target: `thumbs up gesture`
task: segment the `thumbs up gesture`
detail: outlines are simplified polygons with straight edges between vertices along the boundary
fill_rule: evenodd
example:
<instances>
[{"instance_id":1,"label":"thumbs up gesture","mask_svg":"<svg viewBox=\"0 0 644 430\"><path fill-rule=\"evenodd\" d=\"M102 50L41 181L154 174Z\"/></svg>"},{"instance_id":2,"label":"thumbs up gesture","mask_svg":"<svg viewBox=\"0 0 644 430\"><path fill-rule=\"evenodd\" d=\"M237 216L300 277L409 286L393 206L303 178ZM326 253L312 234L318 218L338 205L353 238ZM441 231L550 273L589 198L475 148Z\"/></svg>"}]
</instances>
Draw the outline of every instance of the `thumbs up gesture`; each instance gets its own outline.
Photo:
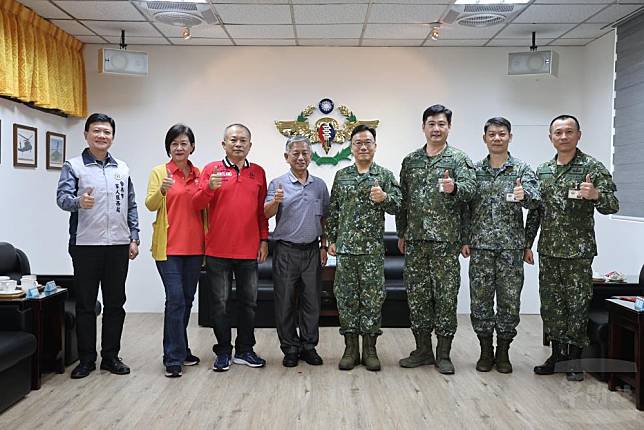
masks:
<instances>
[{"instance_id":1,"label":"thumbs up gesture","mask_svg":"<svg viewBox=\"0 0 644 430\"><path fill-rule=\"evenodd\" d=\"M80 198L79 203L80 207L84 209L90 209L94 206L95 202L95 199L93 195L92 195L94 191L93 187L88 187L85 191Z\"/></svg>"},{"instance_id":2,"label":"thumbs up gesture","mask_svg":"<svg viewBox=\"0 0 644 430\"><path fill-rule=\"evenodd\" d=\"M174 184L175 183L173 179L172 174L168 169L167 171L167 175L163 180L160 188L162 195L166 195L167 192Z\"/></svg>"},{"instance_id":3,"label":"thumbs up gesture","mask_svg":"<svg viewBox=\"0 0 644 430\"><path fill-rule=\"evenodd\" d=\"M210 176L209 179L209 183L208 185L211 190L215 190L221 187L222 182L222 178L220 174L219 175L219 170L218 166L215 166L213 172Z\"/></svg>"},{"instance_id":4,"label":"thumbs up gesture","mask_svg":"<svg viewBox=\"0 0 644 430\"><path fill-rule=\"evenodd\" d=\"M284 191L281 183L279 183L273 199L275 203L276 202L278 204L282 202L284 198Z\"/></svg>"},{"instance_id":5,"label":"thumbs up gesture","mask_svg":"<svg viewBox=\"0 0 644 430\"><path fill-rule=\"evenodd\" d=\"M517 177L513 191L514 197L516 201L523 201L525 197L525 193L521 183L521 179Z\"/></svg>"},{"instance_id":6,"label":"thumbs up gesture","mask_svg":"<svg viewBox=\"0 0 644 430\"><path fill-rule=\"evenodd\" d=\"M444 172L443 178L440 179L439 184L439 191L449 194L453 193L455 188L455 184L453 179L449 175L449 171L446 169Z\"/></svg>"},{"instance_id":7,"label":"thumbs up gesture","mask_svg":"<svg viewBox=\"0 0 644 430\"><path fill-rule=\"evenodd\" d=\"M370 196L371 200L375 203L380 203L384 201L387 195L382 189L379 184L378 179L376 178L373 185L370 190Z\"/></svg>"},{"instance_id":8,"label":"thumbs up gesture","mask_svg":"<svg viewBox=\"0 0 644 430\"><path fill-rule=\"evenodd\" d=\"M583 199L590 200L597 200L599 197L599 191L595 187L592 181L591 175L587 174L584 181L580 185L580 194Z\"/></svg>"}]
</instances>

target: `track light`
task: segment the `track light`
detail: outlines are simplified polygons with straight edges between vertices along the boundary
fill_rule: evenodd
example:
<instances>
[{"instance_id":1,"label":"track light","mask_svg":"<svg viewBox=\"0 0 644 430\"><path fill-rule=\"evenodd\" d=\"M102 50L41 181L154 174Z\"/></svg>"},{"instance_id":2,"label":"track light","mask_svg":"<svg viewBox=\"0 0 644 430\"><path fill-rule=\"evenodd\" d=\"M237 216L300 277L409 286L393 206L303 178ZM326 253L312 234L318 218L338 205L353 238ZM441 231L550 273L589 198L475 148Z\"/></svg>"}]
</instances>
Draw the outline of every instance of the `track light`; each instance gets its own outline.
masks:
<instances>
[{"instance_id":1,"label":"track light","mask_svg":"<svg viewBox=\"0 0 644 430\"><path fill-rule=\"evenodd\" d=\"M440 25L433 25L432 28L430 35L430 38L433 40L438 40L440 35L439 33L440 29Z\"/></svg>"},{"instance_id":2,"label":"track light","mask_svg":"<svg viewBox=\"0 0 644 430\"><path fill-rule=\"evenodd\" d=\"M184 27L183 32L182 30L182 35L183 39L187 40L191 38L191 34L190 29L189 27Z\"/></svg>"}]
</instances>

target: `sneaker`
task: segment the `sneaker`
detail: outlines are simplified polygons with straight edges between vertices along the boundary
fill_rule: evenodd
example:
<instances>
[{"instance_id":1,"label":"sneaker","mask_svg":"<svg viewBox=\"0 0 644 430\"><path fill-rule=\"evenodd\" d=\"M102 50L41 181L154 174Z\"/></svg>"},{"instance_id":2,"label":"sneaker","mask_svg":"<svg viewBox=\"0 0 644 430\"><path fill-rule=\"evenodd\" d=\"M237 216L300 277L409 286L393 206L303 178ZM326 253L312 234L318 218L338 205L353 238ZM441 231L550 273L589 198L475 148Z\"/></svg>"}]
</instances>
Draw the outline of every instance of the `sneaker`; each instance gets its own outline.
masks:
<instances>
[{"instance_id":1,"label":"sneaker","mask_svg":"<svg viewBox=\"0 0 644 430\"><path fill-rule=\"evenodd\" d=\"M200 359L196 356L191 353L188 353L187 357L185 359L183 364L186 366L192 366L196 365L200 363Z\"/></svg>"},{"instance_id":2,"label":"sneaker","mask_svg":"<svg viewBox=\"0 0 644 430\"><path fill-rule=\"evenodd\" d=\"M171 378L181 377L182 375L182 371L181 366L177 365L173 365L169 366L165 366L165 376Z\"/></svg>"},{"instance_id":3,"label":"sneaker","mask_svg":"<svg viewBox=\"0 0 644 430\"><path fill-rule=\"evenodd\" d=\"M219 354L221 355L217 355L215 362L213 364L213 371L217 372L221 372L228 371L230 367L231 360L230 359L230 355L228 354Z\"/></svg>"},{"instance_id":4,"label":"sneaker","mask_svg":"<svg viewBox=\"0 0 644 430\"><path fill-rule=\"evenodd\" d=\"M259 367L263 367L266 365L266 361L260 357L253 351L249 351L247 352L239 353L235 353L233 361L236 364L241 364L256 368Z\"/></svg>"}]
</instances>

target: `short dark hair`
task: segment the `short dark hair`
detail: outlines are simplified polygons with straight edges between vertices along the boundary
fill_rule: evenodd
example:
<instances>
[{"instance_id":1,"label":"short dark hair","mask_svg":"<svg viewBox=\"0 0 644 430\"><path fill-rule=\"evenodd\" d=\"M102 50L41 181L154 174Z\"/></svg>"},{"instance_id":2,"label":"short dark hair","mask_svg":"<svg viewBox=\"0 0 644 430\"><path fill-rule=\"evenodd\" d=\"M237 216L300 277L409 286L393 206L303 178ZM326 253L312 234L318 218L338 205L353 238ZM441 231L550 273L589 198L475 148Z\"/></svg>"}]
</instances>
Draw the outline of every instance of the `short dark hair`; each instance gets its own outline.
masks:
<instances>
[{"instance_id":1,"label":"short dark hair","mask_svg":"<svg viewBox=\"0 0 644 430\"><path fill-rule=\"evenodd\" d=\"M107 115L102 113L93 113L87 118L84 129L85 132L88 132L90 127L94 123L101 122L105 122L109 123L112 129L112 135L115 136L115 123L114 119Z\"/></svg>"},{"instance_id":2,"label":"short dark hair","mask_svg":"<svg viewBox=\"0 0 644 430\"><path fill-rule=\"evenodd\" d=\"M501 127L505 127L510 134L511 130L511 125L510 121L503 117L494 117L487 120L484 126L484 133L487 133L488 128L493 125Z\"/></svg>"},{"instance_id":3,"label":"short dark hair","mask_svg":"<svg viewBox=\"0 0 644 430\"><path fill-rule=\"evenodd\" d=\"M358 133L366 131L370 132L375 140L376 138L376 133L375 129L365 124L359 124L353 128L350 138L351 139Z\"/></svg>"},{"instance_id":4,"label":"short dark hair","mask_svg":"<svg viewBox=\"0 0 644 430\"><path fill-rule=\"evenodd\" d=\"M580 132L580 124L578 120L575 116L567 114L563 114L554 118L551 122L549 128L550 131L555 121L562 120L573 119L576 124L578 132L579 130Z\"/></svg>"},{"instance_id":5,"label":"short dark hair","mask_svg":"<svg viewBox=\"0 0 644 430\"><path fill-rule=\"evenodd\" d=\"M248 135L249 141L251 140L251 133L248 127L240 123L234 123L227 126L224 131L224 135L223 139L225 140L227 131L231 128L235 127L239 127L245 130Z\"/></svg>"},{"instance_id":6,"label":"short dark hair","mask_svg":"<svg viewBox=\"0 0 644 430\"><path fill-rule=\"evenodd\" d=\"M172 142L180 135L185 134L192 146L191 155L194 151L195 147L195 138L191 128L183 124L178 123L172 126L168 131L165 138L165 148L168 156L170 156L170 147Z\"/></svg>"},{"instance_id":7,"label":"short dark hair","mask_svg":"<svg viewBox=\"0 0 644 430\"><path fill-rule=\"evenodd\" d=\"M422 121L423 127L428 117L433 116L440 114L445 114L448 123L451 127L452 111L448 109L444 106L439 104L435 104L427 108L423 113Z\"/></svg>"}]
</instances>

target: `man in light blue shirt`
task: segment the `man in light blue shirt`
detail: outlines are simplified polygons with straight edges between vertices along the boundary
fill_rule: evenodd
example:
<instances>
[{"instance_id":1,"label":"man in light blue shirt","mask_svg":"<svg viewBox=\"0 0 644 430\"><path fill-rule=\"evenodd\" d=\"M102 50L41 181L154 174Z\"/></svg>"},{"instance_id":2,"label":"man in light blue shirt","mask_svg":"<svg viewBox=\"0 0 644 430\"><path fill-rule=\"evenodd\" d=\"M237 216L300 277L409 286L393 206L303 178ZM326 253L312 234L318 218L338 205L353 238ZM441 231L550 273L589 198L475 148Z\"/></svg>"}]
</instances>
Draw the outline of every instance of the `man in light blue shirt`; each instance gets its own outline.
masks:
<instances>
[{"instance_id":1,"label":"man in light blue shirt","mask_svg":"<svg viewBox=\"0 0 644 430\"><path fill-rule=\"evenodd\" d=\"M271 181L269 185L264 210L266 218L276 216L276 225L273 235L273 278L275 305L276 326L281 348L285 356L283 362L284 367L296 367L300 358L312 365L320 365L324 362L315 349L319 339L319 322L321 286L320 279L321 266L325 266L327 259L327 249L323 229L323 221L328 211L329 197L327 186L323 180L308 173L308 166L311 161L310 141L305 137L295 136L288 139L285 150L284 157L290 167L289 172ZM296 303L296 292L299 288L299 302ZM297 331L299 325L299 336Z\"/></svg>"}]
</instances>

